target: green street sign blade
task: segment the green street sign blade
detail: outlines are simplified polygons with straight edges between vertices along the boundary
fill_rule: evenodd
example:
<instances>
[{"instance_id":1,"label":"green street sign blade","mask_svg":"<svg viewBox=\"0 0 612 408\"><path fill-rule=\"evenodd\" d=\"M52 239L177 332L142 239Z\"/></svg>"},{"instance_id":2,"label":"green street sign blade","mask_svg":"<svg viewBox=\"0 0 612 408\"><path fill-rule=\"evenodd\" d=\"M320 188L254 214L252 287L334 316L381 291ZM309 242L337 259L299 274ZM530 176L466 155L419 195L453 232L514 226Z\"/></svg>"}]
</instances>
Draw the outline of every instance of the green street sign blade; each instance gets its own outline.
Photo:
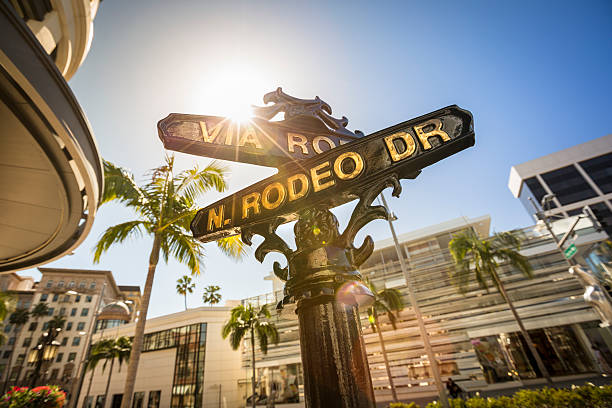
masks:
<instances>
[{"instance_id":1,"label":"green street sign blade","mask_svg":"<svg viewBox=\"0 0 612 408\"><path fill-rule=\"evenodd\" d=\"M570 259L576 254L577 250L575 244L572 244L569 246L563 251L565 258L569 260Z\"/></svg>"}]
</instances>

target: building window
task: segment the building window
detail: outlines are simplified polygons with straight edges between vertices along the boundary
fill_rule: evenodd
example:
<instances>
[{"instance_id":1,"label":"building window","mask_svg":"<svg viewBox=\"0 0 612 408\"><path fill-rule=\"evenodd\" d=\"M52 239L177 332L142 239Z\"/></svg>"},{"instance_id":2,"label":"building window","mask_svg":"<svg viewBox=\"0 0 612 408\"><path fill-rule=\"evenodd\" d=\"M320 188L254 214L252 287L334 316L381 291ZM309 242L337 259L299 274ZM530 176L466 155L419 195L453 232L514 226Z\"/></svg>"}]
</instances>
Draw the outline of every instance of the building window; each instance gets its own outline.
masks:
<instances>
[{"instance_id":1,"label":"building window","mask_svg":"<svg viewBox=\"0 0 612 408\"><path fill-rule=\"evenodd\" d=\"M72 329L73 323L74 322L68 322L66 325L66 331L70 331Z\"/></svg>"},{"instance_id":2,"label":"building window","mask_svg":"<svg viewBox=\"0 0 612 408\"><path fill-rule=\"evenodd\" d=\"M91 283L90 288L92 290L94 290L96 287L96 283L95 281Z\"/></svg>"},{"instance_id":3,"label":"building window","mask_svg":"<svg viewBox=\"0 0 612 408\"><path fill-rule=\"evenodd\" d=\"M76 358L76 354L77 354L76 352L72 352L68 354L68 358L67 362L74 362Z\"/></svg>"},{"instance_id":4,"label":"building window","mask_svg":"<svg viewBox=\"0 0 612 408\"><path fill-rule=\"evenodd\" d=\"M68 303L70 303L71 299L70 295L65 295L63 299L63 302Z\"/></svg>"},{"instance_id":5,"label":"building window","mask_svg":"<svg viewBox=\"0 0 612 408\"><path fill-rule=\"evenodd\" d=\"M570 165L557 170L542 174L541 176L562 205L565 205L596 197L596 193L573 165Z\"/></svg>"},{"instance_id":6,"label":"building window","mask_svg":"<svg viewBox=\"0 0 612 408\"><path fill-rule=\"evenodd\" d=\"M16 340L16 338L15 337L11 337L8 339L8 343L6 344L10 345L14 345Z\"/></svg>"},{"instance_id":7,"label":"building window","mask_svg":"<svg viewBox=\"0 0 612 408\"><path fill-rule=\"evenodd\" d=\"M79 289L85 289L86 287L86 283L87 282L84 281L80 282L79 287Z\"/></svg>"},{"instance_id":8,"label":"building window","mask_svg":"<svg viewBox=\"0 0 612 408\"><path fill-rule=\"evenodd\" d=\"M5 359L9 358L11 354L11 350L8 350L4 351L4 352L2 356L3 359Z\"/></svg>"},{"instance_id":9,"label":"building window","mask_svg":"<svg viewBox=\"0 0 612 408\"><path fill-rule=\"evenodd\" d=\"M48 294L44 293L45 294L41 294L40 301L43 302L47 301L48 297Z\"/></svg>"},{"instance_id":10,"label":"building window","mask_svg":"<svg viewBox=\"0 0 612 408\"><path fill-rule=\"evenodd\" d=\"M85 326L85 322L78 322L77 325L77 330L80 331L84 330Z\"/></svg>"},{"instance_id":11,"label":"building window","mask_svg":"<svg viewBox=\"0 0 612 408\"><path fill-rule=\"evenodd\" d=\"M79 314L83 317L87 316L88 314L89 309L88 308L84 308L81 310L81 314Z\"/></svg>"},{"instance_id":12,"label":"building window","mask_svg":"<svg viewBox=\"0 0 612 408\"><path fill-rule=\"evenodd\" d=\"M59 311L59 315L62 316L64 316L66 313L66 309L65 307L61 307Z\"/></svg>"},{"instance_id":13,"label":"building window","mask_svg":"<svg viewBox=\"0 0 612 408\"><path fill-rule=\"evenodd\" d=\"M68 288L74 288L76 284L75 281L70 281L69 285L68 283Z\"/></svg>"},{"instance_id":14,"label":"building window","mask_svg":"<svg viewBox=\"0 0 612 408\"><path fill-rule=\"evenodd\" d=\"M21 346L25 347L29 347L31 345L32 341L32 337L26 337L28 338L24 338L23 345Z\"/></svg>"},{"instance_id":15,"label":"building window","mask_svg":"<svg viewBox=\"0 0 612 408\"><path fill-rule=\"evenodd\" d=\"M135 392L134 394L132 408L145 408L144 405L145 392Z\"/></svg>"},{"instance_id":16,"label":"building window","mask_svg":"<svg viewBox=\"0 0 612 408\"><path fill-rule=\"evenodd\" d=\"M150 391L149 394L148 403L147 407L150 408L159 408L160 404L161 394L161 390L158 390L154 391Z\"/></svg>"},{"instance_id":17,"label":"building window","mask_svg":"<svg viewBox=\"0 0 612 408\"><path fill-rule=\"evenodd\" d=\"M49 325L49 322L44 322L42 328L43 331L48 329Z\"/></svg>"},{"instance_id":18,"label":"building window","mask_svg":"<svg viewBox=\"0 0 612 408\"><path fill-rule=\"evenodd\" d=\"M91 295L87 295L85 301L85 302L89 303L92 302L92 297Z\"/></svg>"},{"instance_id":19,"label":"building window","mask_svg":"<svg viewBox=\"0 0 612 408\"><path fill-rule=\"evenodd\" d=\"M38 323L37 322L33 322L29 324L28 331L35 331L37 328Z\"/></svg>"},{"instance_id":20,"label":"building window","mask_svg":"<svg viewBox=\"0 0 612 408\"><path fill-rule=\"evenodd\" d=\"M84 402L84 404L83 408L94 408L92 404L93 404L93 396L87 396Z\"/></svg>"},{"instance_id":21,"label":"building window","mask_svg":"<svg viewBox=\"0 0 612 408\"><path fill-rule=\"evenodd\" d=\"M72 342L72 346L78 346L80 343L80 337L78 336L76 337L74 337Z\"/></svg>"},{"instance_id":22,"label":"building window","mask_svg":"<svg viewBox=\"0 0 612 408\"><path fill-rule=\"evenodd\" d=\"M54 302L58 301L59 297L59 293L58 295L57 293L53 295L52 300Z\"/></svg>"},{"instance_id":23,"label":"building window","mask_svg":"<svg viewBox=\"0 0 612 408\"><path fill-rule=\"evenodd\" d=\"M59 370L58 368L54 368L53 370L52 368L51 374L49 380L53 381L57 379L59 374Z\"/></svg>"},{"instance_id":24,"label":"building window","mask_svg":"<svg viewBox=\"0 0 612 408\"><path fill-rule=\"evenodd\" d=\"M48 308L48 316L52 316L54 312L54 308L53 307L49 307L51 308Z\"/></svg>"},{"instance_id":25,"label":"building window","mask_svg":"<svg viewBox=\"0 0 612 408\"><path fill-rule=\"evenodd\" d=\"M65 346L67 345L68 337L64 337L63 339L62 337L61 346Z\"/></svg>"},{"instance_id":26,"label":"building window","mask_svg":"<svg viewBox=\"0 0 612 408\"><path fill-rule=\"evenodd\" d=\"M54 281L52 280L48 280L46 284L46 288L51 288L53 285Z\"/></svg>"},{"instance_id":27,"label":"building window","mask_svg":"<svg viewBox=\"0 0 612 408\"><path fill-rule=\"evenodd\" d=\"M77 312L77 308L72 308L70 314L70 316L76 316Z\"/></svg>"},{"instance_id":28,"label":"building window","mask_svg":"<svg viewBox=\"0 0 612 408\"><path fill-rule=\"evenodd\" d=\"M102 408L104 404L105 399L105 395L98 395L96 398L95 408Z\"/></svg>"},{"instance_id":29,"label":"building window","mask_svg":"<svg viewBox=\"0 0 612 408\"><path fill-rule=\"evenodd\" d=\"M604 194L612 193L612 153L608 153L579 163L580 165Z\"/></svg>"},{"instance_id":30,"label":"building window","mask_svg":"<svg viewBox=\"0 0 612 408\"><path fill-rule=\"evenodd\" d=\"M60 363L62 361L64 353L62 352L60 352L59 354L58 352L55 362Z\"/></svg>"},{"instance_id":31,"label":"building window","mask_svg":"<svg viewBox=\"0 0 612 408\"><path fill-rule=\"evenodd\" d=\"M76 303L80 302L81 298L81 295L76 295L75 299L75 303Z\"/></svg>"},{"instance_id":32,"label":"building window","mask_svg":"<svg viewBox=\"0 0 612 408\"><path fill-rule=\"evenodd\" d=\"M59 281L57 287L59 288L63 288L65 286L65 282L62 280L63 281Z\"/></svg>"},{"instance_id":33,"label":"building window","mask_svg":"<svg viewBox=\"0 0 612 408\"><path fill-rule=\"evenodd\" d=\"M10 332L12 327L11 324L7 324L4 328L4 332L7 333L9 333Z\"/></svg>"}]
</instances>

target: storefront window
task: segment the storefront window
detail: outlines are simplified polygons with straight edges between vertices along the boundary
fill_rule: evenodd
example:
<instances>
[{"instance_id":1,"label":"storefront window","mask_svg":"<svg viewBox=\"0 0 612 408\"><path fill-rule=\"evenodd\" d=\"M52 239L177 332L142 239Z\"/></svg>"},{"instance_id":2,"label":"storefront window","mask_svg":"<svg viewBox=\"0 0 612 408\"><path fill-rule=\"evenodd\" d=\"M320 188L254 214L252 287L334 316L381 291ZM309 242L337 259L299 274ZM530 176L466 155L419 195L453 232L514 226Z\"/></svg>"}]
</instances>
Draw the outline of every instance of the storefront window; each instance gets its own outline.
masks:
<instances>
[{"instance_id":1,"label":"storefront window","mask_svg":"<svg viewBox=\"0 0 612 408\"><path fill-rule=\"evenodd\" d=\"M296 403L300 402L300 395L303 394L303 381L301 373L301 364L291 364L272 367L258 368L258 384L257 388L258 400L258 404L266 404L268 398L274 398L275 403Z\"/></svg>"},{"instance_id":2,"label":"storefront window","mask_svg":"<svg viewBox=\"0 0 612 408\"><path fill-rule=\"evenodd\" d=\"M482 368L485 379L489 384L508 381L513 379L514 370L508 362L500 343L501 341L498 336L488 336L470 340L473 346Z\"/></svg>"}]
</instances>

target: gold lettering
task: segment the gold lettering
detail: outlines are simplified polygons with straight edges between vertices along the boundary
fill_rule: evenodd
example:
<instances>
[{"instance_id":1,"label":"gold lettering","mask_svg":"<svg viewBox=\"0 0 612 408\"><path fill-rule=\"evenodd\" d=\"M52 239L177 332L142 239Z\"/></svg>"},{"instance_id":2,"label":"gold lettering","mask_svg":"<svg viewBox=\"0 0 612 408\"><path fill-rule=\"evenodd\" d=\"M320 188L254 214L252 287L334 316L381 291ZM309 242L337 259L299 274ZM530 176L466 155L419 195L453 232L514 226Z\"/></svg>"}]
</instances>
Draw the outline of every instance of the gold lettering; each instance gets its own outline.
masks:
<instances>
[{"instance_id":1,"label":"gold lettering","mask_svg":"<svg viewBox=\"0 0 612 408\"><path fill-rule=\"evenodd\" d=\"M262 149L262 146L256 133L255 129L252 125L248 124L245 129L241 136L239 141L238 146L245 146L245 144L249 144L253 146L258 149Z\"/></svg>"},{"instance_id":2,"label":"gold lettering","mask_svg":"<svg viewBox=\"0 0 612 408\"><path fill-rule=\"evenodd\" d=\"M424 150L428 150L432 148L431 144L429 142L429 137L440 136L443 142L451 140L447 133L442 130L442 124L441 120L437 119L432 119L424 123L413 127L417 136L421 142ZM434 129L428 132L423 131L424 128L433 125Z\"/></svg>"},{"instance_id":3,"label":"gold lettering","mask_svg":"<svg viewBox=\"0 0 612 408\"><path fill-rule=\"evenodd\" d=\"M308 149L306 145L307 141L306 137L300 134L288 132L287 135L287 140L288 148L289 152L295 152L295 146L300 147L304 155L309 155Z\"/></svg>"},{"instance_id":4,"label":"gold lettering","mask_svg":"<svg viewBox=\"0 0 612 408\"><path fill-rule=\"evenodd\" d=\"M320 141L324 141L330 146L330 150L336 147L335 143L329 138L325 136L318 136L313 139L312 145L315 152L321 154L323 151L320 146Z\"/></svg>"},{"instance_id":5,"label":"gold lettering","mask_svg":"<svg viewBox=\"0 0 612 408\"><path fill-rule=\"evenodd\" d=\"M215 139L218 137L223 126L222 125L223 122L220 122L213 127L211 132L208 131L206 122L202 121L199 121L200 125L204 142L210 143L214 143Z\"/></svg>"},{"instance_id":6,"label":"gold lettering","mask_svg":"<svg viewBox=\"0 0 612 408\"><path fill-rule=\"evenodd\" d=\"M321 183L321 180L325 178L331 177L331 173L329 170L319 173L319 171L329 167L331 162L327 161L315 167L310 169L310 173L313 185L313 191L317 192L332 186L335 184L335 181L332 179L325 183Z\"/></svg>"},{"instance_id":7,"label":"gold lettering","mask_svg":"<svg viewBox=\"0 0 612 408\"><path fill-rule=\"evenodd\" d=\"M234 128L234 126L238 126L236 125L230 124L227 128L226 134L225 145L231 145L233 140Z\"/></svg>"},{"instance_id":8,"label":"gold lettering","mask_svg":"<svg viewBox=\"0 0 612 408\"><path fill-rule=\"evenodd\" d=\"M278 182L274 182L266 186L263 191L261 200L262 204L265 209L270 210L274 209L278 207L283 203L286 196L286 192L285 188L282 184ZM275 201L270 201L270 194L273 190L277 190L277 197Z\"/></svg>"},{"instance_id":9,"label":"gold lettering","mask_svg":"<svg viewBox=\"0 0 612 408\"><path fill-rule=\"evenodd\" d=\"M289 201L294 201L305 196L309 189L309 181L306 175L302 173L299 173L294 175L287 178L288 198ZM296 192L295 190L296 186L296 181L300 181L300 190Z\"/></svg>"},{"instance_id":10,"label":"gold lettering","mask_svg":"<svg viewBox=\"0 0 612 408\"><path fill-rule=\"evenodd\" d=\"M260 198L260 194L256 192L243 196L242 201L242 219L245 219L249 217L249 209L253 209L254 216L260 213L260 207L259 202Z\"/></svg>"},{"instance_id":11,"label":"gold lettering","mask_svg":"<svg viewBox=\"0 0 612 408\"><path fill-rule=\"evenodd\" d=\"M363 170L364 166L364 162L362 158L358 153L352 152L346 152L337 157L334 163L334 171L337 176L342 180L347 180L352 179L358 176ZM349 173L345 173L342 167L342 164L345 159L351 159L354 163L354 169Z\"/></svg>"},{"instance_id":12,"label":"gold lettering","mask_svg":"<svg viewBox=\"0 0 612 408\"><path fill-rule=\"evenodd\" d=\"M351 142L346 140L340 139L339 140L339 145L344 145L348 143L349 143Z\"/></svg>"},{"instance_id":13,"label":"gold lettering","mask_svg":"<svg viewBox=\"0 0 612 408\"><path fill-rule=\"evenodd\" d=\"M384 138L384 140L393 162L396 162L406 157L410 156L414 153L416 149L416 145L414 139L409 133L405 132L398 132ZM394 142L396 140L402 140L405 144L406 148L403 152L399 153Z\"/></svg>"},{"instance_id":14,"label":"gold lettering","mask_svg":"<svg viewBox=\"0 0 612 408\"><path fill-rule=\"evenodd\" d=\"M217 210L213 208L209 209L207 228L208 231L212 231L216 228L223 227L224 209L224 205L220 205Z\"/></svg>"}]
</instances>

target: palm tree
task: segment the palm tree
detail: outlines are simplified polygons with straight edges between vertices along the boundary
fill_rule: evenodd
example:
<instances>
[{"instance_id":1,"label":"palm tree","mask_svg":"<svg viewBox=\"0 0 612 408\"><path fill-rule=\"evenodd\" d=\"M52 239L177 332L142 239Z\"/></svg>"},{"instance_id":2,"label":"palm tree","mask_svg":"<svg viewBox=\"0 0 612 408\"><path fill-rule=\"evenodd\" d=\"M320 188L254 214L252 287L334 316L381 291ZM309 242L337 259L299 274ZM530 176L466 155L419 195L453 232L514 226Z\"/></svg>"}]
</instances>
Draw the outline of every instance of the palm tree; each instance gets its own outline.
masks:
<instances>
[{"instance_id":1,"label":"palm tree","mask_svg":"<svg viewBox=\"0 0 612 408\"><path fill-rule=\"evenodd\" d=\"M185 310L187 310L187 305L186 301L187 295L192 293L196 285L192 281L191 277L185 275L178 279L176 287L177 293L184 296L185 306Z\"/></svg>"},{"instance_id":2,"label":"palm tree","mask_svg":"<svg viewBox=\"0 0 612 408\"><path fill-rule=\"evenodd\" d=\"M389 364L379 320L379 313L385 313L394 330L397 329L396 324L399 313L404 307L400 292L396 289L392 288L387 288L378 290L372 282L366 279L366 284L374 295L374 302L367 310L369 321L374 331L378 333L379 340L388 377L392 393L393 401L398 402L397 394Z\"/></svg>"},{"instance_id":3,"label":"palm tree","mask_svg":"<svg viewBox=\"0 0 612 408\"><path fill-rule=\"evenodd\" d=\"M86 400L90 393L95 369L100 361L107 359L108 354L107 350L111 348L114 341L113 339L101 339L92 345L86 364L86 370L91 371L90 378L85 399Z\"/></svg>"},{"instance_id":4,"label":"palm tree","mask_svg":"<svg viewBox=\"0 0 612 408\"><path fill-rule=\"evenodd\" d=\"M203 302L206 304L207 303L211 305L218 304L221 300L221 294L217 293L220 291L220 287L215 285L208 285L204 290L203 298Z\"/></svg>"},{"instance_id":5,"label":"palm tree","mask_svg":"<svg viewBox=\"0 0 612 408\"><path fill-rule=\"evenodd\" d=\"M112 372L115 360L116 359L119 364L119 371L124 361L129 361L129 359L132 348L131 340L127 336L123 336L105 343L104 346L97 351L105 360L102 369L103 373L110 359L110 367L105 392L103 407L105 406L108 399L109 390L112 376Z\"/></svg>"},{"instance_id":6,"label":"palm tree","mask_svg":"<svg viewBox=\"0 0 612 408\"><path fill-rule=\"evenodd\" d=\"M36 305L32 310L30 314L33 317L37 320L41 317L48 316L49 314L49 308L47 304L42 302Z\"/></svg>"},{"instance_id":7,"label":"palm tree","mask_svg":"<svg viewBox=\"0 0 612 408\"><path fill-rule=\"evenodd\" d=\"M21 327L27 323L30 317L30 313L27 309L21 308L17 308L9 317L9 323L15 327L15 331L18 332L20 331ZM13 360L15 352L12 352L9 359L6 372L7 372L6 379L3 386L3 394L5 390L9 380L11 367Z\"/></svg>"},{"instance_id":8,"label":"palm tree","mask_svg":"<svg viewBox=\"0 0 612 408\"><path fill-rule=\"evenodd\" d=\"M451 274L451 281L458 286L461 292L465 293L471 276L474 276L480 287L488 291L488 280L492 281L508 305L519 327L521 333L540 371L550 385L552 385L552 379L523 323L516 310L497 272L501 263L508 264L528 278L533 278L533 270L527 258L519 253L521 246L521 239L519 231L513 231L497 233L491 238L486 240L481 240L471 228L454 236L449 243L449 249L454 260L456 268Z\"/></svg>"},{"instance_id":9,"label":"palm tree","mask_svg":"<svg viewBox=\"0 0 612 408\"><path fill-rule=\"evenodd\" d=\"M226 187L224 177L226 171L213 162L203 169L196 167L174 174L174 156L167 156L165 164L151 171L148 182L141 187L136 184L131 174L107 161L104 162L105 178L105 187L101 202L105 203L116 200L124 204L136 213L137 219L109 227L103 234L95 247L94 262L99 262L101 255L115 244L120 244L128 238L140 236L144 233L152 237L152 247L149 257L149 263L138 320L133 341L133 351L128 366L122 408L130 407L143 342L144 330L154 277L160 254L166 262L171 257L187 265L192 275L198 275L204 250L203 245L192 236L189 227L190 222L197 211L197 198L211 190L223 191ZM244 252L244 246L237 236L222 239L217 242L223 252L235 258L240 258Z\"/></svg>"},{"instance_id":10,"label":"palm tree","mask_svg":"<svg viewBox=\"0 0 612 408\"><path fill-rule=\"evenodd\" d=\"M222 330L222 336L225 340L229 335L231 347L235 350L237 350L246 334L250 333L250 338L252 357L252 407L256 408L256 380L255 357L255 334L257 334L260 350L267 355L269 341L277 345L279 341L279 335L277 329L274 324L269 322L271 315L266 306L262 306L258 311L250 304L245 305L240 305L232 308L230 320L224 326Z\"/></svg>"}]
</instances>

